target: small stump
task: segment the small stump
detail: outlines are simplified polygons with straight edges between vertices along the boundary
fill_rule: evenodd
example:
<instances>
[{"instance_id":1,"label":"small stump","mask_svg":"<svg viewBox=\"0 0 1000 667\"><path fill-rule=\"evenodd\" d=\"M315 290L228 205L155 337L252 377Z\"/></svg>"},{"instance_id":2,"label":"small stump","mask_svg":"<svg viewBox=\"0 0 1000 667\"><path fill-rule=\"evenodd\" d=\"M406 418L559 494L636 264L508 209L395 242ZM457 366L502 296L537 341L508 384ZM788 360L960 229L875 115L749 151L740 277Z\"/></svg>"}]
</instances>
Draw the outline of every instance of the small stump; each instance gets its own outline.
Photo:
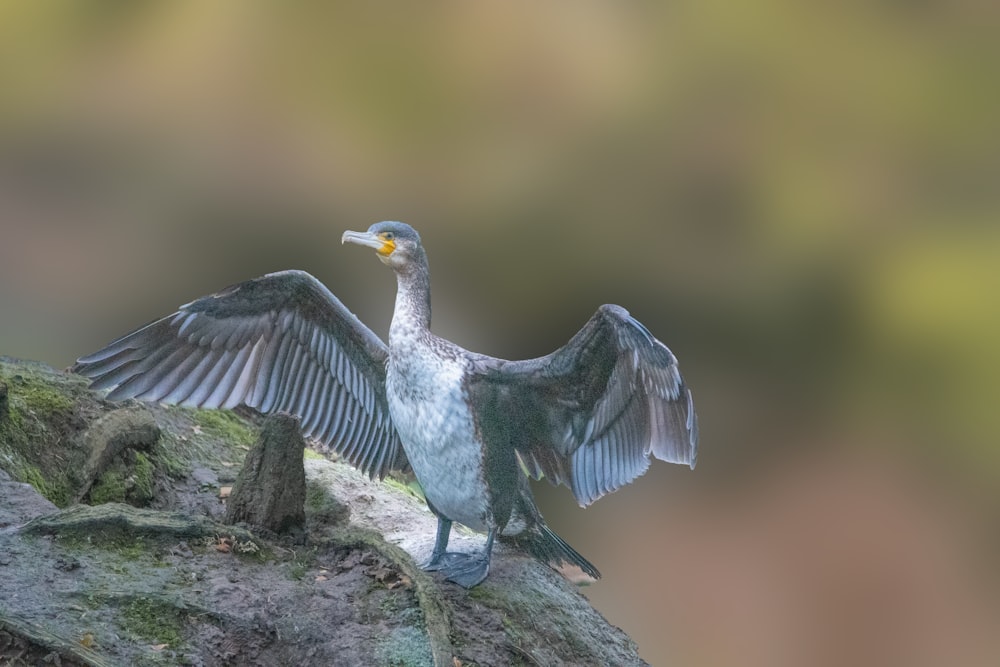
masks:
<instances>
[{"instance_id":1,"label":"small stump","mask_svg":"<svg viewBox=\"0 0 1000 667\"><path fill-rule=\"evenodd\" d=\"M241 522L276 533L299 532L304 525L305 477L303 458L305 445L296 417L281 413L268 416L264 421L259 439L247 456L227 502L226 522L231 524Z\"/></svg>"}]
</instances>

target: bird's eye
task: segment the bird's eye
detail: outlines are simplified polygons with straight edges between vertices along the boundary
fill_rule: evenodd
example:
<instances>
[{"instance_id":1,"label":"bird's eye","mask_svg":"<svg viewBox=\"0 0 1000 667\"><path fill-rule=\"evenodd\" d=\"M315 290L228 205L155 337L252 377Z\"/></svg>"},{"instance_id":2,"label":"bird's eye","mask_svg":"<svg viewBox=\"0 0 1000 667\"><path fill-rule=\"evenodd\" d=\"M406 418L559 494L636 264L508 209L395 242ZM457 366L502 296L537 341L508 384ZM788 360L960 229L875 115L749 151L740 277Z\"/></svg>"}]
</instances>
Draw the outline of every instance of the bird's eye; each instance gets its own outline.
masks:
<instances>
[{"instance_id":1,"label":"bird's eye","mask_svg":"<svg viewBox=\"0 0 1000 667\"><path fill-rule=\"evenodd\" d=\"M382 235L383 239L387 241L390 241L394 239L394 233L390 232L384 232Z\"/></svg>"}]
</instances>

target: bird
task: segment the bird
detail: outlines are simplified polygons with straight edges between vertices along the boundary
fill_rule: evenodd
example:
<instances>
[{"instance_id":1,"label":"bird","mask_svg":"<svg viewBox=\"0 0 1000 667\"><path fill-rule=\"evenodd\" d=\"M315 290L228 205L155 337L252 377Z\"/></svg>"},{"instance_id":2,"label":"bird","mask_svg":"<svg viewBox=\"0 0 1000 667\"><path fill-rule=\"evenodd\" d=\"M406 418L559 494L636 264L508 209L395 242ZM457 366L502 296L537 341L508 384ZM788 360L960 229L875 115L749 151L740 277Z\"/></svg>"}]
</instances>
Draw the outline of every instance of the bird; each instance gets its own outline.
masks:
<instances>
[{"instance_id":1,"label":"bird","mask_svg":"<svg viewBox=\"0 0 1000 667\"><path fill-rule=\"evenodd\" d=\"M285 270L248 280L181 306L177 311L120 337L97 352L79 358L71 370L89 378L94 389L109 389L108 400L134 399L207 408L248 406L264 414L282 412L298 416L303 434L334 451L371 478L383 478L389 471L412 471L437 522L436 540L424 570L440 571L446 580L470 589L488 576L495 538L503 536L551 567L576 566L594 580L601 572L548 527L534 502L529 479L566 485L582 508L631 482L649 469L650 457L695 468L699 429L692 397L672 352L621 306L604 304L565 345L545 356L527 360L506 360L471 352L431 332L430 279L427 256L418 232L406 223L385 220L363 232L345 231L340 241L373 249L378 259L394 271L398 287L387 342L365 325L320 281L305 271ZM481 550L471 553L448 551L449 536L455 522L487 535Z\"/></svg>"}]
</instances>

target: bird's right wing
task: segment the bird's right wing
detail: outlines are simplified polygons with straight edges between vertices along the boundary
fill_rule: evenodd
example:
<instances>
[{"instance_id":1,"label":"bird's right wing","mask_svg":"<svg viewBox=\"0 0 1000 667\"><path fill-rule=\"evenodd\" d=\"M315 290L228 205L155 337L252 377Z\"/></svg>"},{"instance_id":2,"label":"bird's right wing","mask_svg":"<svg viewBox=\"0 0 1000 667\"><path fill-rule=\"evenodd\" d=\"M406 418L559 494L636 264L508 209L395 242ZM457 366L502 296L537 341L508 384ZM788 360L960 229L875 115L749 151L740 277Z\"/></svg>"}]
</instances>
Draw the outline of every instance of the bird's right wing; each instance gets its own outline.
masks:
<instances>
[{"instance_id":1,"label":"bird's right wing","mask_svg":"<svg viewBox=\"0 0 1000 667\"><path fill-rule=\"evenodd\" d=\"M80 358L70 370L91 378L95 389L112 389L107 398L114 400L130 398L207 408L230 407L244 404L265 413L283 411L299 417L302 432L331 448L371 477L382 477L390 470L408 467L388 410L385 392L386 345L313 276L301 271L284 271L249 280L182 306L177 312L124 335L96 353Z\"/></svg>"},{"instance_id":2,"label":"bird's right wing","mask_svg":"<svg viewBox=\"0 0 1000 667\"><path fill-rule=\"evenodd\" d=\"M681 375L674 354L623 308L612 305L603 305L567 344L547 356L524 361L480 360L467 386L477 404L481 430L498 446L512 445L529 474L569 486L582 507L632 481L647 470L650 457L694 467L697 458L698 426L692 396Z\"/></svg>"}]
</instances>

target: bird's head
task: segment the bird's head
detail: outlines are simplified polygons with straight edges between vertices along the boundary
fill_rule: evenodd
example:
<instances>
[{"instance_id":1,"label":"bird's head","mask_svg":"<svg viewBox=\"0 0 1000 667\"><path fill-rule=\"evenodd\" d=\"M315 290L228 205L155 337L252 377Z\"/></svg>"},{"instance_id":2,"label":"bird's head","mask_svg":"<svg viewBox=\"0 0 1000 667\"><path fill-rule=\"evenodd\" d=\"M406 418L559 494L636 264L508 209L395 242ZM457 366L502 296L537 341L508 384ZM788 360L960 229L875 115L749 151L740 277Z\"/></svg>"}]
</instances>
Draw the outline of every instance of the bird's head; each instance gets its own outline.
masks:
<instances>
[{"instance_id":1,"label":"bird's head","mask_svg":"<svg viewBox=\"0 0 1000 667\"><path fill-rule=\"evenodd\" d=\"M342 243L352 243L374 248L380 260L398 271L422 259L424 255L419 234L410 226L402 222L386 221L374 224L365 232L345 231L342 237Z\"/></svg>"}]
</instances>

